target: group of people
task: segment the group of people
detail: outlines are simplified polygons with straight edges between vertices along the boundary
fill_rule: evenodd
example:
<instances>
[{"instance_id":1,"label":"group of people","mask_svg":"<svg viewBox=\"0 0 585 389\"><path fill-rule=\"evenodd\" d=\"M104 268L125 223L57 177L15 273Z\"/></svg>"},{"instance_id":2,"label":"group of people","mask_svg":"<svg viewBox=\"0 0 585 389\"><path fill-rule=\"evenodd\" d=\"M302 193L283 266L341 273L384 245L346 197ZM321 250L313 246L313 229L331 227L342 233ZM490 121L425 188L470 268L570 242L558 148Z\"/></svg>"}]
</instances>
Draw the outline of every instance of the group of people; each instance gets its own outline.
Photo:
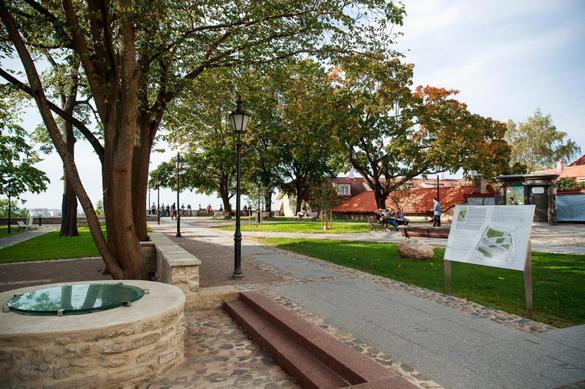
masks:
<instances>
[{"instance_id":1,"label":"group of people","mask_svg":"<svg viewBox=\"0 0 585 389\"><path fill-rule=\"evenodd\" d=\"M175 202L171 205L170 205L162 203L159 207L153 202L150 208L148 213L154 215L160 214L161 217L170 217L174 220L177 216L178 210ZM180 216L193 216L192 206L189 203L185 208L185 204L181 204L180 211ZM213 210L210 204L206 208L207 215L212 215ZM203 209L199 203L199 211L202 211Z\"/></svg>"},{"instance_id":2,"label":"group of people","mask_svg":"<svg viewBox=\"0 0 585 389\"><path fill-rule=\"evenodd\" d=\"M397 231L399 225L407 225L409 221L404 215L404 214L400 208L395 211L391 209L390 210L386 209L379 209L376 213L376 219L378 223L383 225L386 230L390 225Z\"/></svg>"},{"instance_id":3,"label":"group of people","mask_svg":"<svg viewBox=\"0 0 585 389\"><path fill-rule=\"evenodd\" d=\"M404 215L403 211L400 208L395 211L391 209L379 209L376 213L376 219L378 223L384 225L385 230L391 225L396 231L400 225L408 225L409 221ZM441 227L441 204L438 198L436 196L433 200L433 206L432 210L433 216L433 227Z\"/></svg>"}]
</instances>

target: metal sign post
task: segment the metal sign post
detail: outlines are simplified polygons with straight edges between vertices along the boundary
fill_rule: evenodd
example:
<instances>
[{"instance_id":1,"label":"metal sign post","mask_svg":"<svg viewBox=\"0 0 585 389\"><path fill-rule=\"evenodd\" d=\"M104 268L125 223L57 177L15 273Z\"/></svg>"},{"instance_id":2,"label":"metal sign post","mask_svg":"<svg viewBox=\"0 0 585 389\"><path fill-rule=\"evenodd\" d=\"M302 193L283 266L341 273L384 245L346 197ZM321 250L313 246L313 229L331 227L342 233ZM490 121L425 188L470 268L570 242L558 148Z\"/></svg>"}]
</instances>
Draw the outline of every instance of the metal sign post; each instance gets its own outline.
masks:
<instances>
[{"instance_id":1,"label":"metal sign post","mask_svg":"<svg viewBox=\"0 0 585 389\"><path fill-rule=\"evenodd\" d=\"M451 282L452 276L451 278L452 270L452 265L450 260L444 260L444 272L445 292L446 294L451 295L452 291L451 290Z\"/></svg>"},{"instance_id":2,"label":"metal sign post","mask_svg":"<svg viewBox=\"0 0 585 389\"><path fill-rule=\"evenodd\" d=\"M528 317L532 317L533 309L533 302L532 279L532 274L531 251L531 240L528 240L528 245L526 255L526 259L524 273L524 285L526 306L528 314Z\"/></svg>"},{"instance_id":3,"label":"metal sign post","mask_svg":"<svg viewBox=\"0 0 585 389\"><path fill-rule=\"evenodd\" d=\"M533 299L532 276L531 249L531 240L528 240L528 245L527 249L526 256L525 268L523 272L524 280L524 285L525 299L528 317L532 317L533 311ZM452 261L444 259L443 264L444 270L444 274L445 294L450 295L452 294Z\"/></svg>"}]
</instances>

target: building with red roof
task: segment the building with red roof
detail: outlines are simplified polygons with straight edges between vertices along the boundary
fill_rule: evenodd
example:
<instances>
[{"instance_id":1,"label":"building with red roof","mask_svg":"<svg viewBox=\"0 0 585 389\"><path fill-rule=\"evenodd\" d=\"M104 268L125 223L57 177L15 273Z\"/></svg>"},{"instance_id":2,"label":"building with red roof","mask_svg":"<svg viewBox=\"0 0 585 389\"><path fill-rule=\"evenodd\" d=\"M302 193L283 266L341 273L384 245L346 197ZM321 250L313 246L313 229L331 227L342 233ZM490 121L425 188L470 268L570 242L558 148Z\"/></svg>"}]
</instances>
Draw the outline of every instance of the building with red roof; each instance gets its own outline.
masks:
<instances>
[{"instance_id":1,"label":"building with red roof","mask_svg":"<svg viewBox=\"0 0 585 389\"><path fill-rule=\"evenodd\" d=\"M432 216L433 199L437 194L437 188L414 188L394 191L390 194L385 203L387 209L401 209L404 214L408 216ZM447 215L452 212L455 205L466 204L472 204L483 205L494 204L495 192L492 186L488 185L485 192L481 193L477 191L475 186L471 185L459 185L455 186L447 186L439 188L439 194L442 212ZM335 216L341 218L364 218L371 215L377 211L375 197L373 191L367 191L348 199L333 209Z\"/></svg>"},{"instance_id":2,"label":"building with red roof","mask_svg":"<svg viewBox=\"0 0 585 389\"><path fill-rule=\"evenodd\" d=\"M562 160L557 163L557 167L554 169L548 169L543 171L535 172L538 173L559 174L558 179L569 178L574 179L579 182L585 182L585 154L571 164L567 166L565 164Z\"/></svg>"}]
</instances>

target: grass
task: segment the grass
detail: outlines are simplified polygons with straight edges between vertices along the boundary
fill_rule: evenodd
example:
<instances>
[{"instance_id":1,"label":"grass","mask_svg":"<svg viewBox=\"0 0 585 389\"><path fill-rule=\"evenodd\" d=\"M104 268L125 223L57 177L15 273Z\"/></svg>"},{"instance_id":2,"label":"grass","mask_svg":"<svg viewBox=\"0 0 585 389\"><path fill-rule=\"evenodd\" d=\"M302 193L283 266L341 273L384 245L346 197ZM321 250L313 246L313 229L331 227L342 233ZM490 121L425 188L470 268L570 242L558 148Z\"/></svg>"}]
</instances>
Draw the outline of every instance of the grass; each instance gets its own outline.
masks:
<instances>
[{"instance_id":1,"label":"grass","mask_svg":"<svg viewBox=\"0 0 585 389\"><path fill-rule=\"evenodd\" d=\"M260 225L252 224L248 224L248 222L241 222L241 230L245 232L251 231L266 232L278 232L301 233L326 233L330 234L351 233L359 233L371 231L367 223L358 223L352 222L348 223L344 222L333 222L333 229L325 231L319 221L313 222L300 221L296 222L280 221L275 222L264 222ZM216 227L223 230L233 230L235 226L231 225L226 226Z\"/></svg>"},{"instance_id":2,"label":"grass","mask_svg":"<svg viewBox=\"0 0 585 389\"><path fill-rule=\"evenodd\" d=\"M445 249L435 249L435 255L432 260L422 261L403 259L398 255L397 244L342 241L277 238L262 238L261 241L279 248L314 257L340 265L437 291L443 292L444 284L442 260ZM585 280L585 256L553 254L532 252L533 270L534 320L561 327L585 324L585 288L583 284ZM454 295L491 307L526 317L522 272L462 263L452 262L452 291Z\"/></svg>"},{"instance_id":3,"label":"grass","mask_svg":"<svg viewBox=\"0 0 585 389\"><path fill-rule=\"evenodd\" d=\"M23 262L30 261L82 257L91 257L99 255L89 231L88 227L79 227L79 237L59 237L59 231L56 230L0 250L0 263Z\"/></svg>"},{"instance_id":4,"label":"grass","mask_svg":"<svg viewBox=\"0 0 585 389\"><path fill-rule=\"evenodd\" d=\"M11 232L10 236L7 232L7 226L0 226L0 239L3 238L14 235L18 233L19 233L18 228L17 226L11 226Z\"/></svg>"}]
</instances>

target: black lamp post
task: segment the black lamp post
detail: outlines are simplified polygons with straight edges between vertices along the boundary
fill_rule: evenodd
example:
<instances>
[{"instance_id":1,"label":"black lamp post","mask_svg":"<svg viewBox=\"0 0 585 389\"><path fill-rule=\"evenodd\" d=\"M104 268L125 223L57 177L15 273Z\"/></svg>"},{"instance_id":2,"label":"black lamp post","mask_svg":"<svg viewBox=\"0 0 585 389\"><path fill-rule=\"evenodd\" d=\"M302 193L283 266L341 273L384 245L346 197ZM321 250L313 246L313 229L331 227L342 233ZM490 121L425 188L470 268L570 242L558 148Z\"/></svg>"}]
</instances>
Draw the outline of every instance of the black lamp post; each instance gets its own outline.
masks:
<instances>
[{"instance_id":1,"label":"black lamp post","mask_svg":"<svg viewBox=\"0 0 585 389\"><path fill-rule=\"evenodd\" d=\"M237 109L230 114L230 120L234 132L236 136L236 225L234 237L234 269L232 278L239 278L243 277L241 266L241 244L242 236L240 228L240 158L242 142L241 137L245 130L250 119L250 115L243 109L243 103L240 96L238 98L237 105Z\"/></svg>"},{"instance_id":2,"label":"black lamp post","mask_svg":"<svg viewBox=\"0 0 585 389\"><path fill-rule=\"evenodd\" d=\"M8 184L8 219L7 234L11 234L11 188L11 182L9 179Z\"/></svg>"},{"instance_id":3,"label":"black lamp post","mask_svg":"<svg viewBox=\"0 0 585 389\"><path fill-rule=\"evenodd\" d=\"M158 181L156 182L157 188L157 224L160 225L160 182Z\"/></svg>"},{"instance_id":4,"label":"black lamp post","mask_svg":"<svg viewBox=\"0 0 585 389\"><path fill-rule=\"evenodd\" d=\"M177 202L176 206L177 218L177 228L176 237L178 238L182 237L180 230L180 209L179 205L180 187L180 178L181 160L180 153L177 153L177 156L175 161L176 173L177 195Z\"/></svg>"}]
</instances>

